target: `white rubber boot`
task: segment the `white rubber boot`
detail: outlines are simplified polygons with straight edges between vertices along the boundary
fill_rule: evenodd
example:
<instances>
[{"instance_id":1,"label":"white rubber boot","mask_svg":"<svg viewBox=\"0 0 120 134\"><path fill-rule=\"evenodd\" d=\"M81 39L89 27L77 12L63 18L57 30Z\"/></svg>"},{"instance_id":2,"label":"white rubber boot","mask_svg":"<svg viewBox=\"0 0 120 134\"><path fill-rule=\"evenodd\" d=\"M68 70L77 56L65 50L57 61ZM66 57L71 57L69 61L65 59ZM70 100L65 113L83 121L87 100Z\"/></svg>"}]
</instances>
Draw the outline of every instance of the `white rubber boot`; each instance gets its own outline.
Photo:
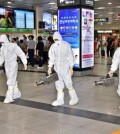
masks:
<instances>
[{"instance_id":1,"label":"white rubber boot","mask_svg":"<svg viewBox=\"0 0 120 134\"><path fill-rule=\"evenodd\" d=\"M117 89L117 93L120 97L120 89Z\"/></svg>"},{"instance_id":2,"label":"white rubber boot","mask_svg":"<svg viewBox=\"0 0 120 134\"><path fill-rule=\"evenodd\" d=\"M57 100L56 100L51 104L54 106L59 106L64 104L64 94L63 89L58 89L60 90L56 90L58 91L57 96Z\"/></svg>"},{"instance_id":3,"label":"white rubber boot","mask_svg":"<svg viewBox=\"0 0 120 134\"><path fill-rule=\"evenodd\" d=\"M14 86L13 99L17 99L21 97L21 93L18 88L18 85L16 85Z\"/></svg>"},{"instance_id":4,"label":"white rubber boot","mask_svg":"<svg viewBox=\"0 0 120 134\"><path fill-rule=\"evenodd\" d=\"M6 98L4 99L4 103L10 103L14 101L13 98L13 88L15 87L11 86L8 86L8 89L6 94Z\"/></svg>"},{"instance_id":5,"label":"white rubber boot","mask_svg":"<svg viewBox=\"0 0 120 134\"><path fill-rule=\"evenodd\" d=\"M71 100L70 98L69 105L74 105L78 103L78 98L76 93L74 89L69 89L69 93Z\"/></svg>"}]
</instances>

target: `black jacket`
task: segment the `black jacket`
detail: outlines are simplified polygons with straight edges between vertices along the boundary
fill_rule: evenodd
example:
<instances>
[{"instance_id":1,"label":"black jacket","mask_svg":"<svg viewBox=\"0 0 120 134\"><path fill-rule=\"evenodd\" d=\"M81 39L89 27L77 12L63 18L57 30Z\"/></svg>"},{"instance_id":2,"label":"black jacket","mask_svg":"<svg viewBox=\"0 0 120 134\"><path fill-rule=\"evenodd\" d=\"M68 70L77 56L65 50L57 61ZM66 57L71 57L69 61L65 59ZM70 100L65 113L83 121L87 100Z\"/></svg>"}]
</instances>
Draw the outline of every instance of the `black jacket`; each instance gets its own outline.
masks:
<instances>
[{"instance_id":1,"label":"black jacket","mask_svg":"<svg viewBox=\"0 0 120 134\"><path fill-rule=\"evenodd\" d=\"M38 52L39 56L43 57L44 51L44 43L42 41L38 41L37 45L36 50L40 51Z\"/></svg>"}]
</instances>

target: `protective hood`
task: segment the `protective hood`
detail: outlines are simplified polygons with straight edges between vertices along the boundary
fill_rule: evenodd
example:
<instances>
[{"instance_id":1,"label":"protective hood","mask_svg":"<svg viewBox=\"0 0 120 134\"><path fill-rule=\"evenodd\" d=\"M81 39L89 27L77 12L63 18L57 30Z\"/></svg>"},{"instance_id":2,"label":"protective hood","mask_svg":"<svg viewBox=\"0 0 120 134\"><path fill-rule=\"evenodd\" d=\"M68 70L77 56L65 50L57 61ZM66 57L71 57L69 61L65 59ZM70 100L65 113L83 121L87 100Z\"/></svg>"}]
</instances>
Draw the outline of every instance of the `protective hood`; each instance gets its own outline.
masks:
<instances>
[{"instance_id":1,"label":"protective hood","mask_svg":"<svg viewBox=\"0 0 120 134\"><path fill-rule=\"evenodd\" d=\"M59 39L57 40L62 41L62 37L59 32L55 32L53 35L53 40L55 39Z\"/></svg>"},{"instance_id":2,"label":"protective hood","mask_svg":"<svg viewBox=\"0 0 120 134\"><path fill-rule=\"evenodd\" d=\"M9 43L8 37L5 35L1 35L0 37L0 41L2 44L3 45Z\"/></svg>"}]
</instances>

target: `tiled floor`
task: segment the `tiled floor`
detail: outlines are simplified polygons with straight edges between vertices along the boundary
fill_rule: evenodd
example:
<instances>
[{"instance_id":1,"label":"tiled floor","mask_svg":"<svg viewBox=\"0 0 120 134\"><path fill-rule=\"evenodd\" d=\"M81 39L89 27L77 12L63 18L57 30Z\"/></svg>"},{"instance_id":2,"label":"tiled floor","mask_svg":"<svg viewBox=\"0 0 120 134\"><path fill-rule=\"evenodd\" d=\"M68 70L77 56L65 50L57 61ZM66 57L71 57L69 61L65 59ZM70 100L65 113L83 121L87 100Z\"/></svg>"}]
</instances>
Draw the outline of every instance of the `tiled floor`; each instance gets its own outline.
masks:
<instances>
[{"instance_id":1,"label":"tiled floor","mask_svg":"<svg viewBox=\"0 0 120 134\"><path fill-rule=\"evenodd\" d=\"M73 77L73 83L79 98L79 103L74 106L69 106L69 97L67 89L65 89L65 104L60 107L52 107L51 105L52 101L54 101L56 97L56 92L55 87L53 82L48 85L43 85L37 86L35 82L45 77L46 65L44 70L40 70L35 68L34 69L29 67L27 72L22 71L22 65L19 66L19 71L18 75L19 87L22 93L22 98L16 101L12 104L6 104L2 103L7 89L6 82L6 78L4 73L0 71L0 130L0 134L111 134L115 131L120 129L120 108L119 110L120 102L120 97L116 94L117 86L108 86L110 87L96 86L94 85L94 81L99 79L101 76L105 76L109 70L111 62L111 60L106 60L103 58L101 59L96 57L95 62L95 66L93 70L93 74L91 76Z\"/></svg>"}]
</instances>

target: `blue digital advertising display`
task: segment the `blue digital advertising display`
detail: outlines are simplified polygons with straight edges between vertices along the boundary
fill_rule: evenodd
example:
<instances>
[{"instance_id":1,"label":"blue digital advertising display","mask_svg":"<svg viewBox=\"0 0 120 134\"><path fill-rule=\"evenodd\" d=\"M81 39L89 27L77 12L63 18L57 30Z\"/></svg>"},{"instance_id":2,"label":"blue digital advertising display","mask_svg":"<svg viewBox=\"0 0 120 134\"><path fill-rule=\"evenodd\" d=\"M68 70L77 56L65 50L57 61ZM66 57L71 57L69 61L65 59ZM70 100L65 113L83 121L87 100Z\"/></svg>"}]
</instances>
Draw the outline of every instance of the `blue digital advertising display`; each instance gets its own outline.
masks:
<instances>
[{"instance_id":1,"label":"blue digital advertising display","mask_svg":"<svg viewBox=\"0 0 120 134\"><path fill-rule=\"evenodd\" d=\"M66 41L71 44L72 50L74 55L75 61L74 68L80 68L80 10L79 8L75 8L73 9L62 9L58 10L58 30L62 36L63 40Z\"/></svg>"}]
</instances>

